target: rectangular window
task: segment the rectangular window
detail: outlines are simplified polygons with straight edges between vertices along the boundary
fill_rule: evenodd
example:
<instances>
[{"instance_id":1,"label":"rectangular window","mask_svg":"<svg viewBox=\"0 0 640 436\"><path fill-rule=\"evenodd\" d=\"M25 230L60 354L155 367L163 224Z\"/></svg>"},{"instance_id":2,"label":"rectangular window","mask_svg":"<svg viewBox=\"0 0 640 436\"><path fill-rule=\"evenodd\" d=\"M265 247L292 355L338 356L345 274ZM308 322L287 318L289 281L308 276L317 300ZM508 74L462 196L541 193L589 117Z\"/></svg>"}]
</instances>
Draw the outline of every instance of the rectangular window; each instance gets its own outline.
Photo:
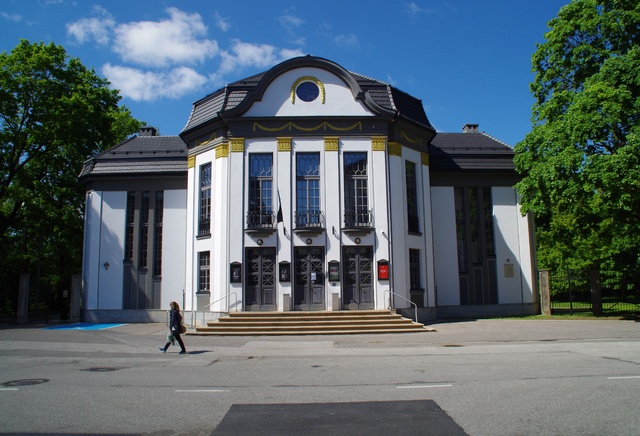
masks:
<instances>
[{"instance_id":1,"label":"rectangular window","mask_svg":"<svg viewBox=\"0 0 640 436\"><path fill-rule=\"evenodd\" d=\"M155 194L154 217L154 245L153 276L161 276L162 272L162 248L163 226L163 205L164 195L163 191L157 191Z\"/></svg>"},{"instance_id":2,"label":"rectangular window","mask_svg":"<svg viewBox=\"0 0 640 436\"><path fill-rule=\"evenodd\" d=\"M199 214L198 236L210 236L211 216L211 181L212 171L211 162L200 166L200 191Z\"/></svg>"},{"instance_id":3,"label":"rectangular window","mask_svg":"<svg viewBox=\"0 0 640 436\"><path fill-rule=\"evenodd\" d=\"M420 250L416 249L409 249L409 263L410 285L410 289L421 289L422 287L421 283L420 264Z\"/></svg>"},{"instance_id":4,"label":"rectangular window","mask_svg":"<svg viewBox=\"0 0 640 436\"><path fill-rule=\"evenodd\" d=\"M272 174L273 160L272 154L268 153L255 153L249 155L249 202L247 220L247 228L272 228L275 221L273 210L273 178Z\"/></svg>"},{"instance_id":5,"label":"rectangular window","mask_svg":"<svg viewBox=\"0 0 640 436\"><path fill-rule=\"evenodd\" d=\"M134 236L135 214L136 193L131 191L127 193L126 225L125 234L125 260L129 261L133 260L134 252Z\"/></svg>"},{"instance_id":6,"label":"rectangular window","mask_svg":"<svg viewBox=\"0 0 640 436\"><path fill-rule=\"evenodd\" d=\"M295 220L297 228L316 227L323 227L323 222L322 213L320 209L320 153L298 153L296 156L296 213Z\"/></svg>"},{"instance_id":7,"label":"rectangular window","mask_svg":"<svg viewBox=\"0 0 640 436\"><path fill-rule=\"evenodd\" d=\"M416 168L415 163L407 161L405 164L406 192L406 201L408 225L408 231L412 233L420 233L418 210L417 179L416 178Z\"/></svg>"},{"instance_id":8,"label":"rectangular window","mask_svg":"<svg viewBox=\"0 0 640 436\"><path fill-rule=\"evenodd\" d=\"M198 288L198 292L210 292L210 251L204 252L199 252L199 271Z\"/></svg>"},{"instance_id":9,"label":"rectangular window","mask_svg":"<svg viewBox=\"0 0 640 436\"><path fill-rule=\"evenodd\" d=\"M145 191L141 193L140 217L139 230L139 237L138 268L143 269L148 267L148 252L149 230L150 191Z\"/></svg>"},{"instance_id":10,"label":"rectangular window","mask_svg":"<svg viewBox=\"0 0 640 436\"><path fill-rule=\"evenodd\" d=\"M367 163L367 152L351 152L344 154L345 204L345 227L349 228L360 227L372 227L371 213L368 206L368 186Z\"/></svg>"}]
</instances>

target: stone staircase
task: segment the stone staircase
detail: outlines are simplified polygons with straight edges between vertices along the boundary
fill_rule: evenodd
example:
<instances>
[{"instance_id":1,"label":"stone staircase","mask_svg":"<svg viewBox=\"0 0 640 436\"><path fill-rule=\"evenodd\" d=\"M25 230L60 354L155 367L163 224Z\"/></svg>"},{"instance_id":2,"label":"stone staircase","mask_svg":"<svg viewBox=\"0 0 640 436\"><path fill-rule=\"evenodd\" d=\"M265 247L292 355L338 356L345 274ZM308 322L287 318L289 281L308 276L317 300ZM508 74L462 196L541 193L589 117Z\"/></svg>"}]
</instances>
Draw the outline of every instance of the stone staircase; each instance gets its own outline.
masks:
<instances>
[{"instance_id":1,"label":"stone staircase","mask_svg":"<svg viewBox=\"0 0 640 436\"><path fill-rule=\"evenodd\" d=\"M424 325L403 317L391 310L363 310L359 311L303 311L281 312L234 312L209 323L205 326L198 326L193 330L187 330L188 335L250 336L275 335L319 335L364 334L424 332L429 331Z\"/></svg>"}]
</instances>

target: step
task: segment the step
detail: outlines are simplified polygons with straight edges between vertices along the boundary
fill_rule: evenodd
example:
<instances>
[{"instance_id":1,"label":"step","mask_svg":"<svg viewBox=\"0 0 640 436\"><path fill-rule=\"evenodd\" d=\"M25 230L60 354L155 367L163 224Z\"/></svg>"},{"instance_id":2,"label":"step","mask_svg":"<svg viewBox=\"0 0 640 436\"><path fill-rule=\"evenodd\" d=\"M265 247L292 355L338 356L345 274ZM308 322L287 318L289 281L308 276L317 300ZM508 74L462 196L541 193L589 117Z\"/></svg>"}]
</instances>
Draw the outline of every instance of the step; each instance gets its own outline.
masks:
<instances>
[{"instance_id":1,"label":"step","mask_svg":"<svg viewBox=\"0 0 640 436\"><path fill-rule=\"evenodd\" d=\"M305 335L350 334L395 333L420 332L430 331L424 325L403 317L389 310L367 310L363 311L303 311L281 312L235 312L212 322L208 322L206 326L198 326L195 331L188 331L189 335L238 335L250 336L273 335Z\"/></svg>"}]
</instances>

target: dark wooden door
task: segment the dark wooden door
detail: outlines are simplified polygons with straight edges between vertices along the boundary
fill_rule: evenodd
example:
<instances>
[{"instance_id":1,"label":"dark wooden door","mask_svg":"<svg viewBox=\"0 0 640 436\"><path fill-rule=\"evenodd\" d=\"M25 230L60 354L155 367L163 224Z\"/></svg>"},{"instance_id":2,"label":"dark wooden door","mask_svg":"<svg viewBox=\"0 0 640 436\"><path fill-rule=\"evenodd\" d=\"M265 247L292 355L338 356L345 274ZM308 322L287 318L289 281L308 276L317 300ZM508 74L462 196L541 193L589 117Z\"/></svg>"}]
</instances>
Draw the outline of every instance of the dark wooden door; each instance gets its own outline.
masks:
<instances>
[{"instance_id":1,"label":"dark wooden door","mask_svg":"<svg viewBox=\"0 0 640 436\"><path fill-rule=\"evenodd\" d=\"M343 281L343 305L344 309L353 310L374 309L373 286L373 251L371 246L352 246L343 248L343 263L345 266Z\"/></svg>"},{"instance_id":2,"label":"dark wooden door","mask_svg":"<svg viewBox=\"0 0 640 436\"><path fill-rule=\"evenodd\" d=\"M269 311L276 310L276 254L274 248L250 248L246 250L246 265L245 310L250 311Z\"/></svg>"},{"instance_id":3,"label":"dark wooden door","mask_svg":"<svg viewBox=\"0 0 640 436\"><path fill-rule=\"evenodd\" d=\"M294 310L325 310L325 301L324 294L325 290L324 283L324 247L297 247L295 250L295 271L294 300Z\"/></svg>"}]
</instances>

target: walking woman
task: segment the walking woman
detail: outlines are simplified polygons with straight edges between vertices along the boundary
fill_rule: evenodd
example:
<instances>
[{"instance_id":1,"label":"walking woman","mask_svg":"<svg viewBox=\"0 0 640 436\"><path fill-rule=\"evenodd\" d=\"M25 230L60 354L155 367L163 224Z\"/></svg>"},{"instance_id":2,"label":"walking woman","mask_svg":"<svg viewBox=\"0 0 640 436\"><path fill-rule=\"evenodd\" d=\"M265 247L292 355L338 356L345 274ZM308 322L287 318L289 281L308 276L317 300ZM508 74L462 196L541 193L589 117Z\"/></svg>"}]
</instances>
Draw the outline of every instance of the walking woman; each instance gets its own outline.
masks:
<instances>
[{"instance_id":1,"label":"walking woman","mask_svg":"<svg viewBox=\"0 0 640 436\"><path fill-rule=\"evenodd\" d=\"M179 306L177 302L173 301L170 304L170 320L169 325L170 333L179 344L181 348L180 354L186 354L185 346L181 338L182 318ZM166 352L172 341L168 340L164 347L159 348L161 352Z\"/></svg>"}]
</instances>

